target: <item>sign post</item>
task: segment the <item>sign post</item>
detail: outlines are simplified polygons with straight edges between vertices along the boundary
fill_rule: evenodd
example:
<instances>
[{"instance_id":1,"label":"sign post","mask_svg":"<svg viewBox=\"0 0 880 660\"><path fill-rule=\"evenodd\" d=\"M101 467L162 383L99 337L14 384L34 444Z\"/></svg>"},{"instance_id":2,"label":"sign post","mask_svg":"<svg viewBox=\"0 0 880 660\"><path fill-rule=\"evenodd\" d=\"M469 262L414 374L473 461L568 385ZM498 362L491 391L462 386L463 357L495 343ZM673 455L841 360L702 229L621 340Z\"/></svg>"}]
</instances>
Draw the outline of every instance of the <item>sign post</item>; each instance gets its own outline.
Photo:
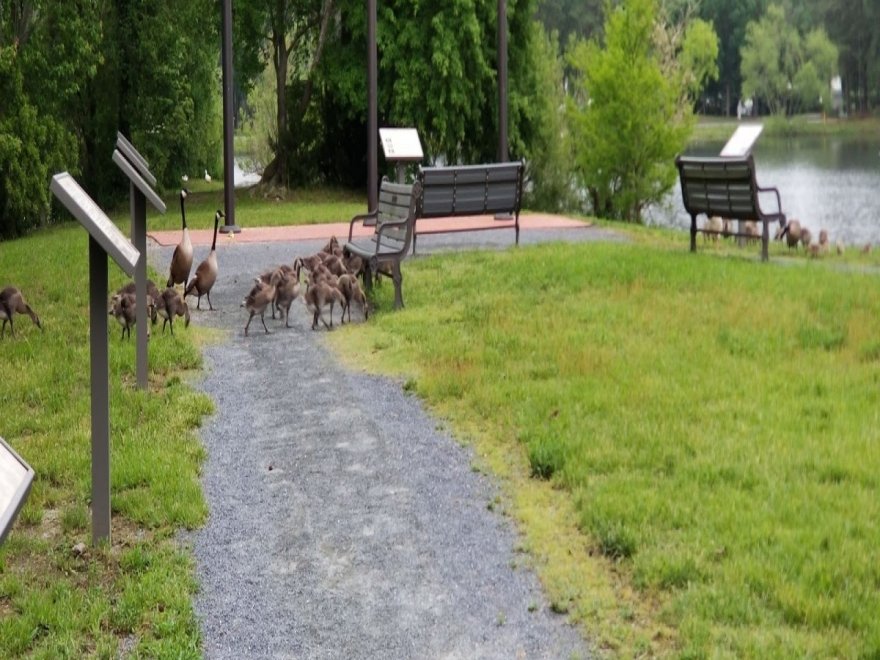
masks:
<instances>
[{"instance_id":1,"label":"sign post","mask_svg":"<svg viewBox=\"0 0 880 660\"><path fill-rule=\"evenodd\" d=\"M148 320L146 284L146 203L147 199L161 213L165 213L166 206L153 189L156 179L149 170L147 162L134 147L121 133L117 133L117 142L112 159L128 178L130 182L131 232L131 240L141 256L135 271L136 315L136 357L137 386L141 389L146 389L148 385Z\"/></svg>"},{"instance_id":2,"label":"sign post","mask_svg":"<svg viewBox=\"0 0 880 660\"><path fill-rule=\"evenodd\" d=\"M34 470L0 437L0 545L4 541L17 515L28 496L34 475Z\"/></svg>"},{"instance_id":3,"label":"sign post","mask_svg":"<svg viewBox=\"0 0 880 660\"><path fill-rule=\"evenodd\" d=\"M387 161L396 161L397 183L404 183L404 162L420 162L424 157L417 130L413 128L380 128L379 133L384 155Z\"/></svg>"},{"instance_id":4,"label":"sign post","mask_svg":"<svg viewBox=\"0 0 880 660\"><path fill-rule=\"evenodd\" d=\"M103 540L110 541L110 475L108 329L107 299L108 285L107 261L108 254L131 277L134 273L141 255L68 172L55 174L50 185L53 194L77 219L89 233L90 315L92 460L92 540L94 545Z\"/></svg>"}]
</instances>

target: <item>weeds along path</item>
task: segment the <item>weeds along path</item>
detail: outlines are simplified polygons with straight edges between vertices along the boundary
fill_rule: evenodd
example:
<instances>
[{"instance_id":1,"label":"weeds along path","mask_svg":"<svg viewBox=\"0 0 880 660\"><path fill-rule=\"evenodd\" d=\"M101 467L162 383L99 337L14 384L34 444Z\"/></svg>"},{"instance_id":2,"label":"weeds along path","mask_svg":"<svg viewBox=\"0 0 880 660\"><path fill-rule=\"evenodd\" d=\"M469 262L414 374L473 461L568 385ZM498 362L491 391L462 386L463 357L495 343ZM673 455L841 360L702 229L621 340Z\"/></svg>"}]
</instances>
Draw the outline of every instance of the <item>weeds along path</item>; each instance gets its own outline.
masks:
<instances>
[{"instance_id":1,"label":"weeds along path","mask_svg":"<svg viewBox=\"0 0 880 660\"><path fill-rule=\"evenodd\" d=\"M201 589L195 605L207 658L588 658L590 649L562 616L552 613L525 558L517 552L517 538L509 521L487 507L497 493L488 479L472 470L469 452L436 426L415 398L405 394L398 382L345 371L322 344L323 331L313 332L304 305L294 303L290 330L267 316L268 336L256 318L246 339L242 331L248 315L239 306L258 272L317 250L323 242L243 244L221 238L218 247L220 275L211 297L217 312L193 311L193 323L229 330L220 343L205 348L206 373L199 386L215 400L217 411L200 431L208 456L202 479L211 514L207 525L185 539L192 544ZM151 263L161 274L170 262L171 248L151 248ZM150 341L163 341L159 330Z\"/></svg>"}]
</instances>

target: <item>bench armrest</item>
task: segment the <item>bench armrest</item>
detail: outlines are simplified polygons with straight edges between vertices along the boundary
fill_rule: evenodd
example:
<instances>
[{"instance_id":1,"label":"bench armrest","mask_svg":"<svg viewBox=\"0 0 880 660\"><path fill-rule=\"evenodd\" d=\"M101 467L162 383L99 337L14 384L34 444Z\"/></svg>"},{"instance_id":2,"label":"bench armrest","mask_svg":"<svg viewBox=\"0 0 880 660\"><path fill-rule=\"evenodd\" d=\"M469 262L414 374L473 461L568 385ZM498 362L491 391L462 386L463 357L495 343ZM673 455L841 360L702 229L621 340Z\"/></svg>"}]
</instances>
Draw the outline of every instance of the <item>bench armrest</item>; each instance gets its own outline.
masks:
<instances>
[{"instance_id":1,"label":"bench armrest","mask_svg":"<svg viewBox=\"0 0 880 660\"><path fill-rule=\"evenodd\" d=\"M781 205L781 198L778 189L775 187L769 187L765 188L756 185L756 189L758 193L774 193L776 198L777 210L775 215L779 216L783 216Z\"/></svg>"},{"instance_id":2,"label":"bench armrest","mask_svg":"<svg viewBox=\"0 0 880 660\"><path fill-rule=\"evenodd\" d=\"M352 241L353 229L356 222L361 222L365 226L372 226L376 225L378 216L378 209L364 214L359 214L354 216L350 222L348 241ZM371 218L373 222L368 222Z\"/></svg>"},{"instance_id":3,"label":"bench armrest","mask_svg":"<svg viewBox=\"0 0 880 660\"><path fill-rule=\"evenodd\" d=\"M406 227L406 225L412 221L409 217L399 221L384 221L381 226L378 227L376 234L376 238L377 254L382 241L382 236L386 229L394 229L402 227Z\"/></svg>"}]
</instances>

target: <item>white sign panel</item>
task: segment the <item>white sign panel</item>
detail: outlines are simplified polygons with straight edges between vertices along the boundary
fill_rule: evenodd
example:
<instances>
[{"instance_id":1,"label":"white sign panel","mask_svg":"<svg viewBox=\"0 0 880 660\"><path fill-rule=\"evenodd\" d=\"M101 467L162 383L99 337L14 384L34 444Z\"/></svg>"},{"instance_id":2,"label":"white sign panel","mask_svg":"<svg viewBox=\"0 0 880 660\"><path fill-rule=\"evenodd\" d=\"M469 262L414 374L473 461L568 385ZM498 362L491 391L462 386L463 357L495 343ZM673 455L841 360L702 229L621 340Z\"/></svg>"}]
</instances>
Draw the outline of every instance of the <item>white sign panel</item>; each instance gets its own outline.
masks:
<instances>
[{"instance_id":1,"label":"white sign panel","mask_svg":"<svg viewBox=\"0 0 880 660\"><path fill-rule=\"evenodd\" d=\"M719 156L726 157L742 157L748 155L758 137L761 133L763 129L763 124L744 124L739 126L722 150Z\"/></svg>"},{"instance_id":2,"label":"white sign panel","mask_svg":"<svg viewBox=\"0 0 880 660\"><path fill-rule=\"evenodd\" d=\"M25 500L29 492L34 475L33 471L1 437L0 439L0 542L1 544Z\"/></svg>"},{"instance_id":3,"label":"white sign panel","mask_svg":"<svg viewBox=\"0 0 880 660\"><path fill-rule=\"evenodd\" d=\"M420 160L424 157L417 130L413 128L379 128L380 140L386 160Z\"/></svg>"},{"instance_id":4,"label":"white sign panel","mask_svg":"<svg viewBox=\"0 0 880 660\"><path fill-rule=\"evenodd\" d=\"M145 180L152 186L156 186L156 179L149 170L149 165L146 160L134 146L121 132L117 132L117 139L116 146L122 153L139 171Z\"/></svg>"},{"instance_id":5,"label":"white sign panel","mask_svg":"<svg viewBox=\"0 0 880 660\"><path fill-rule=\"evenodd\" d=\"M133 276L140 254L137 250L82 188L69 173L63 172L53 176L50 188L55 195L80 222L100 245L129 276Z\"/></svg>"}]
</instances>

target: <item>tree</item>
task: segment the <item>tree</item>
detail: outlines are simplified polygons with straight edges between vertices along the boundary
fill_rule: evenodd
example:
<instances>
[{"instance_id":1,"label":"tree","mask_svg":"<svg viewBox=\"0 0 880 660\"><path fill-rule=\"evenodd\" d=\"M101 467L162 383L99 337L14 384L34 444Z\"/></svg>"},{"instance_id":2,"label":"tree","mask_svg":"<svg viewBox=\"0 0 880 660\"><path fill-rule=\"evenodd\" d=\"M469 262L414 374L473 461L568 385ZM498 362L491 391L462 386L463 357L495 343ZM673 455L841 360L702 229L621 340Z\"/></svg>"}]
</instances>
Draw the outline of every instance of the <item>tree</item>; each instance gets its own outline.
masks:
<instances>
[{"instance_id":1,"label":"tree","mask_svg":"<svg viewBox=\"0 0 880 660\"><path fill-rule=\"evenodd\" d=\"M762 19L748 24L745 41L741 51L742 62L743 96L759 98L768 108L772 114L789 115L802 109L811 109L818 106L820 95L825 100L830 99L830 83L837 70L838 51L821 28L815 29L804 38L786 18L785 10L780 5L770 5Z\"/></svg>"},{"instance_id":2,"label":"tree","mask_svg":"<svg viewBox=\"0 0 880 660\"><path fill-rule=\"evenodd\" d=\"M697 57L698 43L706 38L705 25L692 31L694 41L686 44L666 35L658 45L657 24L657 6L655 0L624 0L620 5L606 9L604 47L595 41L578 43L570 54L570 61L577 73L569 114L576 151L575 166L580 182L588 196L593 213L602 217L639 221L646 206L661 199L675 182L674 156L683 149L692 121L689 94L698 89L703 80L689 82L691 75L704 76L712 70L707 58Z\"/></svg>"}]
</instances>

